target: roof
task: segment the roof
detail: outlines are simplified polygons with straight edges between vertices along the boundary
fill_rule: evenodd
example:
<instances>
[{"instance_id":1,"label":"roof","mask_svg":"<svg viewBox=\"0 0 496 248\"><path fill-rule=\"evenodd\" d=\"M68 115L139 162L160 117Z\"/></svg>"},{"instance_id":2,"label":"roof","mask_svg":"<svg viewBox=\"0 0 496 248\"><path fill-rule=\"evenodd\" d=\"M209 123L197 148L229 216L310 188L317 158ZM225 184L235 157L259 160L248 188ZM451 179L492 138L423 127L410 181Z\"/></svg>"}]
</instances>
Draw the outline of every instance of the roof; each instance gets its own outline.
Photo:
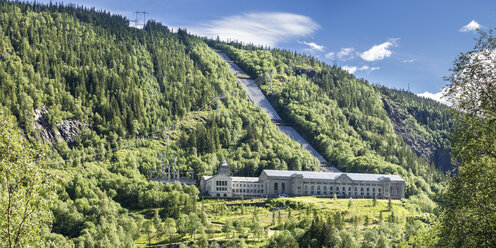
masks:
<instances>
[{"instance_id":1,"label":"roof","mask_svg":"<svg viewBox=\"0 0 496 248\"><path fill-rule=\"evenodd\" d=\"M333 172L340 173L343 171L341 171L335 167L329 167L331 166L325 167L321 166L320 169L320 171L325 172Z\"/></svg>"},{"instance_id":2,"label":"roof","mask_svg":"<svg viewBox=\"0 0 496 248\"><path fill-rule=\"evenodd\" d=\"M214 176L202 176L202 180L203 179L206 181L212 178Z\"/></svg>"},{"instance_id":3,"label":"roof","mask_svg":"<svg viewBox=\"0 0 496 248\"><path fill-rule=\"evenodd\" d=\"M259 182L259 177L231 177L231 180L234 181L241 182L239 181L252 182Z\"/></svg>"},{"instance_id":4,"label":"roof","mask_svg":"<svg viewBox=\"0 0 496 248\"><path fill-rule=\"evenodd\" d=\"M272 177L291 177L299 175L306 179L313 179L332 180L336 180L340 176L344 174L353 180L364 181L381 181L388 177L392 181L398 181L405 182L399 175L372 174L364 173L344 173L326 172L304 171L295 171L273 170L263 170L267 176Z\"/></svg>"}]
</instances>

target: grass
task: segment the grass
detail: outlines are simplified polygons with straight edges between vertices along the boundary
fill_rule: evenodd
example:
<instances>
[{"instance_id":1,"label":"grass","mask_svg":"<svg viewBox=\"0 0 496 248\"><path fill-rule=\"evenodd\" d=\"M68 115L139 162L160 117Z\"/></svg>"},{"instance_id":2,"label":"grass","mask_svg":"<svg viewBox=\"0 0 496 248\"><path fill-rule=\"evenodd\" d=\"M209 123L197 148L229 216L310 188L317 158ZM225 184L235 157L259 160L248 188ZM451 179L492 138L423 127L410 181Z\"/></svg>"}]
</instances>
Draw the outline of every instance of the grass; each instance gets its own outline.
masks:
<instances>
[{"instance_id":1,"label":"grass","mask_svg":"<svg viewBox=\"0 0 496 248\"><path fill-rule=\"evenodd\" d=\"M209 199L198 203L198 214L203 208L211 225L205 229L208 229L207 237L209 241L215 240L219 243L223 243L235 240L238 235L244 238L248 247L261 247L267 244L270 236L274 235L278 230L280 226L278 221L279 211L281 216L281 224L285 222L288 218L289 213L298 220L310 216L315 212L324 217L340 212L344 215L345 221L345 228L350 230L352 229L361 231L379 226L381 213L384 221L386 221L393 211L398 223L404 223L407 217L412 217L421 214L411 210L408 206L408 200L391 200L392 205L391 212L388 208L388 200L377 200L377 205L373 206L373 199L352 199L353 205L349 207L350 199L341 199L306 197L295 197L293 198L281 198L269 200L265 199L250 199L242 200L238 199L234 200L226 199ZM268 231L265 237L261 238L260 240L251 233L249 227L242 228L241 234L237 232L233 235L228 235L222 232L223 225L230 221L232 223L236 222L241 222L248 226L253 222L255 214L263 227ZM152 244L166 244L169 242L167 235L158 235L152 232ZM187 243L193 241L189 235L181 236L177 234L174 237L174 242L183 242ZM134 242L139 243L147 243L147 235L143 234ZM368 217L368 224L365 224L366 217ZM261 206L249 206L258 204ZM275 218L273 221L274 211L275 213ZM355 223L352 222L355 217ZM144 245L137 245L143 247Z\"/></svg>"}]
</instances>

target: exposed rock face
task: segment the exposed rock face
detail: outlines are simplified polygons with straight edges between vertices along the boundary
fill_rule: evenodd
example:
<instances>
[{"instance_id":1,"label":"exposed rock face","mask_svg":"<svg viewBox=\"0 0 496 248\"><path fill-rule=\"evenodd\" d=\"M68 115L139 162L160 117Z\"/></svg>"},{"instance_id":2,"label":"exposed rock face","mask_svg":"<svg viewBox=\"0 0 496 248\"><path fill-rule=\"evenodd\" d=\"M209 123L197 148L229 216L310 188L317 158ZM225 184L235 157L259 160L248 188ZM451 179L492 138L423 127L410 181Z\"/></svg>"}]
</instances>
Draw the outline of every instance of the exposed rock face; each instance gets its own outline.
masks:
<instances>
[{"instance_id":1,"label":"exposed rock face","mask_svg":"<svg viewBox=\"0 0 496 248\"><path fill-rule=\"evenodd\" d=\"M64 120L57 124L55 130L51 128L47 121L48 107L40 107L35 110L34 117L35 121L33 124L34 129L39 137L45 142L49 142L54 145L60 138L67 142L68 145L70 145L76 140L77 136L84 128L88 128L88 125L81 122L77 120Z\"/></svg>"},{"instance_id":2,"label":"exposed rock face","mask_svg":"<svg viewBox=\"0 0 496 248\"><path fill-rule=\"evenodd\" d=\"M417 130L407 119L412 118L407 109L397 102L391 101L381 97L385 109L393 125L396 134L400 135L408 146L420 157L429 163L433 163L440 170L445 172L453 169L450 152L448 149L442 147L438 147L431 141L427 139L420 133Z\"/></svg>"}]
</instances>

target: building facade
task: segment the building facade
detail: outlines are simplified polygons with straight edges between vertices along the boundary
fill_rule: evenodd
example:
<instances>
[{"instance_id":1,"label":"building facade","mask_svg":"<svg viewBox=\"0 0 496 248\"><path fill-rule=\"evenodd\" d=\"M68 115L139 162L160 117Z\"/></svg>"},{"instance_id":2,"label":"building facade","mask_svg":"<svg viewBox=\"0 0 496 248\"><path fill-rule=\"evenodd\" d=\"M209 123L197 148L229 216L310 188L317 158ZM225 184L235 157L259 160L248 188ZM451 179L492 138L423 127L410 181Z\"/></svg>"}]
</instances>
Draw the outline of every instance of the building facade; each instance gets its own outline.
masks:
<instances>
[{"instance_id":1,"label":"building facade","mask_svg":"<svg viewBox=\"0 0 496 248\"><path fill-rule=\"evenodd\" d=\"M405 182L400 176L396 175L371 174L361 173L325 172L303 171L263 170L259 177L231 177L229 167L224 160L216 175L212 176L203 176L200 183L200 192L213 196L224 197L239 197L243 196L248 198L257 197L273 197L283 194L290 196L308 196L331 197L335 194L339 197L368 198L372 198L375 196L380 199L399 199L404 198Z\"/></svg>"}]
</instances>

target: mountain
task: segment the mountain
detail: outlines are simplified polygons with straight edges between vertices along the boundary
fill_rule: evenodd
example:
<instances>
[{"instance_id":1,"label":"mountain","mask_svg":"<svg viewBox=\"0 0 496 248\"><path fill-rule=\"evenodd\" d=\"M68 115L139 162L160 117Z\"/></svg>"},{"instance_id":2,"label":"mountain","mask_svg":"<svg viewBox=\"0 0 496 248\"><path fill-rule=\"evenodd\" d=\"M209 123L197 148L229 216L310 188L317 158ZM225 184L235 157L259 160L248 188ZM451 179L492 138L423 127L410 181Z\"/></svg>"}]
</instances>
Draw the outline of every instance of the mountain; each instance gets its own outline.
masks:
<instances>
[{"instance_id":1,"label":"mountain","mask_svg":"<svg viewBox=\"0 0 496 248\"><path fill-rule=\"evenodd\" d=\"M149 209L160 208L160 216L175 219L196 213L198 194L196 187L154 182L148 179L163 176L166 164L177 164L185 177L196 178L213 173L220 162L226 158L236 176L256 176L264 169L317 170L320 162L297 143L280 132L265 113L251 103L226 64L209 46L223 50L254 78L260 78L261 88L284 119L292 124L332 165L344 171L401 174L407 182L407 196L432 195L440 191L446 178L433 164L445 169L450 123L444 107L406 93L371 85L336 67L327 65L312 58L287 51L223 43L189 35L184 29L173 32L161 24L150 20L142 30L129 26L129 21L120 16L79 6L52 4L47 5L0 1L0 106L2 115L13 115L25 139L46 152L45 164L56 182L57 199L50 205L54 218L45 227L52 231L42 238L52 242L71 243L79 247L111 247L134 246L134 242L150 225ZM265 77L273 72L272 90Z\"/></svg>"},{"instance_id":2,"label":"mountain","mask_svg":"<svg viewBox=\"0 0 496 248\"><path fill-rule=\"evenodd\" d=\"M398 91L370 85L367 81L360 79L335 66L330 66L311 57L304 56L288 51L276 49L269 50L261 48L233 43L228 44L215 41L207 41L213 46L222 50L256 80L271 102L285 120L293 123L300 132L324 157L329 163L343 171L356 172L389 173L398 174L406 178L406 195L436 192L440 190L439 183L445 180L444 174L431 163L436 159L438 166L447 166L450 162L446 152L450 122L447 108L423 98L410 96Z\"/></svg>"}]
</instances>

